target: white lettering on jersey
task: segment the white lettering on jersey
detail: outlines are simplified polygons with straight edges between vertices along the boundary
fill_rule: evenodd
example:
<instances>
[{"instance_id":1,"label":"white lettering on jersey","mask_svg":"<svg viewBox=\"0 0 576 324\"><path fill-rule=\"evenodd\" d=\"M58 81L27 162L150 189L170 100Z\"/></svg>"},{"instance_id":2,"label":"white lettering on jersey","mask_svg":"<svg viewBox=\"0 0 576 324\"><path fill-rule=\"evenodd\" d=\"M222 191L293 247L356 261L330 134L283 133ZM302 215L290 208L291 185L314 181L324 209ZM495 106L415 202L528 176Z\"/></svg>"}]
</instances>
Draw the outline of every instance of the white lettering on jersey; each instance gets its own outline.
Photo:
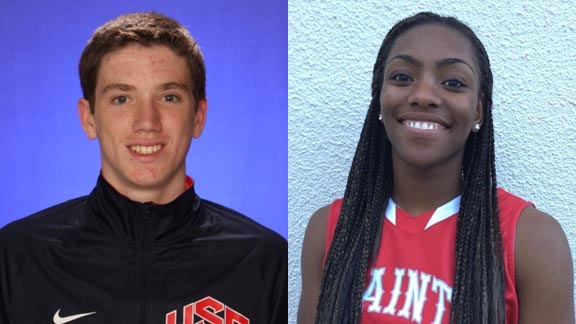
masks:
<instances>
[{"instance_id":1,"label":"white lettering on jersey","mask_svg":"<svg viewBox=\"0 0 576 324\"><path fill-rule=\"evenodd\" d=\"M446 302L451 302L452 292L452 287L442 280L430 274L412 269L407 269L407 274L405 268L396 268L394 271L394 286L391 290L387 291L383 285L386 268L382 267L380 268L372 268L370 276L370 281L363 295L363 302L369 302L366 312L386 314L392 316L402 317L416 323L422 324L423 319L422 315L426 305L429 291L437 295L437 303L427 307L435 307L435 313L434 318L431 324L441 324L444 317L449 315L446 312ZM404 302L399 311L397 309L400 294L405 294ZM382 298L387 295L391 296L386 306L382 305ZM405 291L402 291L404 280L407 276L408 281L404 286Z\"/></svg>"},{"instance_id":2,"label":"white lettering on jersey","mask_svg":"<svg viewBox=\"0 0 576 324\"><path fill-rule=\"evenodd\" d=\"M382 277L386 269L384 267L380 268L373 268L372 270L370 283L363 296L363 301L372 302L368 308L368 312L380 312L381 310L380 301L381 303L381 298L384 292L382 288Z\"/></svg>"},{"instance_id":3,"label":"white lettering on jersey","mask_svg":"<svg viewBox=\"0 0 576 324\"><path fill-rule=\"evenodd\" d=\"M395 315L396 311L396 305L401 292L401 287L404 275L405 275L405 269L403 268L396 268L395 271L395 280L394 287L392 291L392 295L391 299L389 303L383 311L384 314Z\"/></svg>"},{"instance_id":4,"label":"white lettering on jersey","mask_svg":"<svg viewBox=\"0 0 576 324\"><path fill-rule=\"evenodd\" d=\"M412 310L412 315L411 320L420 324L422 321L422 312L424 304L426 300L426 293L431 277L431 275L424 273L420 273L420 278L418 278L418 270L408 269L409 284L404 305L402 309L398 313L398 315L408 319L410 318L410 310Z\"/></svg>"},{"instance_id":5,"label":"white lettering on jersey","mask_svg":"<svg viewBox=\"0 0 576 324\"><path fill-rule=\"evenodd\" d=\"M434 276L432 286L432 292L438 293L438 301L436 305L436 312L434 320L431 324L441 324L442 318L444 313L446 309L445 304L445 300L451 302L452 293L452 289L447 283L435 277Z\"/></svg>"}]
</instances>

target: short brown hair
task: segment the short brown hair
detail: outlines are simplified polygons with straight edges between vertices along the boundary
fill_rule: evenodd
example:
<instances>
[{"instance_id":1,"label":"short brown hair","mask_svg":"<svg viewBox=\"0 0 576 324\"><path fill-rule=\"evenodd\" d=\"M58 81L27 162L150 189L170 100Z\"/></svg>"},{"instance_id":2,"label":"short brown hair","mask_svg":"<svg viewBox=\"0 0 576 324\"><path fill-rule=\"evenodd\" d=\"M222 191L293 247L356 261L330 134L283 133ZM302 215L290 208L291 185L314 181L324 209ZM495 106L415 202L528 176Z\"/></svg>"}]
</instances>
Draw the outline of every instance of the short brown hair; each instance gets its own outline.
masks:
<instances>
[{"instance_id":1,"label":"short brown hair","mask_svg":"<svg viewBox=\"0 0 576 324\"><path fill-rule=\"evenodd\" d=\"M79 65L80 80L84 98L89 101L92 113L94 112L95 100L95 92L99 68L103 57L107 54L121 49L130 44L137 44L145 46L162 45L168 46L178 54L186 58L192 81L192 93L196 101L205 99L206 95L205 89L206 77L204 60L198 44L186 29L174 19L155 12L147 13L133 13L120 16L97 28L82 53Z\"/></svg>"}]
</instances>

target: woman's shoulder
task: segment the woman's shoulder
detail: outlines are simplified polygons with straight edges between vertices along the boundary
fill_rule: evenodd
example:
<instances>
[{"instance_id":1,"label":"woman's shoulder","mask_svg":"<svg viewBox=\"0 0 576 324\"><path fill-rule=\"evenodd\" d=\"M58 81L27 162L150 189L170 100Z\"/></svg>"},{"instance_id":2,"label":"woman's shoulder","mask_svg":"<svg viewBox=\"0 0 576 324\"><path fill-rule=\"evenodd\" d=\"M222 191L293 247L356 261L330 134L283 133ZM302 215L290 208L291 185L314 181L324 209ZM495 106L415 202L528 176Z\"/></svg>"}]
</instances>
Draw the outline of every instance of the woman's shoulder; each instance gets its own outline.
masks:
<instances>
[{"instance_id":1,"label":"woman's shoulder","mask_svg":"<svg viewBox=\"0 0 576 324\"><path fill-rule=\"evenodd\" d=\"M531 202L512 193L508 191L503 188L497 188L497 194L499 206L498 206L500 211L505 210L516 209L520 209L520 211L527 206L534 206Z\"/></svg>"},{"instance_id":2,"label":"woman's shoulder","mask_svg":"<svg viewBox=\"0 0 576 324\"><path fill-rule=\"evenodd\" d=\"M548 267L559 264L564 263L566 257L570 258L570 252L568 242L565 234L560 224L555 218L544 212L539 210L532 206L528 206L522 210L516 228L516 257L519 268L523 262L529 265L527 268L534 269L540 266ZM546 262L547 259L550 263Z\"/></svg>"},{"instance_id":3,"label":"woman's shoulder","mask_svg":"<svg viewBox=\"0 0 576 324\"><path fill-rule=\"evenodd\" d=\"M522 210L517 223L515 239L516 286L518 290L520 305L520 318L527 318L534 319L533 323L548 322L561 323L573 323L574 319L573 290L573 263L567 238L560 224L556 219L544 212L539 210L532 206L528 206Z\"/></svg>"},{"instance_id":4,"label":"woman's shoulder","mask_svg":"<svg viewBox=\"0 0 576 324\"><path fill-rule=\"evenodd\" d=\"M323 206L316 210L309 219L308 224L306 230L307 233L310 232L318 234L320 232L325 232L326 227L329 216L330 211L332 204L327 205Z\"/></svg>"},{"instance_id":5,"label":"woman's shoulder","mask_svg":"<svg viewBox=\"0 0 576 324\"><path fill-rule=\"evenodd\" d=\"M514 250L514 244L516 228L522 212L528 207L533 206L532 203L516 195L509 192L502 188L498 188L497 192L498 204L498 210L500 225L504 247L506 249Z\"/></svg>"},{"instance_id":6,"label":"woman's shoulder","mask_svg":"<svg viewBox=\"0 0 576 324\"><path fill-rule=\"evenodd\" d=\"M497 192L498 198L498 205L501 221L504 222L510 218L514 219L513 225L515 234L517 240L528 233L527 238L531 241L533 236L531 233L535 231L540 232L540 235L558 238L558 236L565 238L566 237L560 225L556 219L550 215L537 209L533 203L503 189L499 188Z\"/></svg>"},{"instance_id":7,"label":"woman's shoulder","mask_svg":"<svg viewBox=\"0 0 576 324\"><path fill-rule=\"evenodd\" d=\"M312 323L314 319L317 301L320 291L320 286L322 278L322 271L326 242L327 224L332 204L329 204L320 208L313 213L308 222L305 233L302 246L301 262L302 288L298 312L298 323Z\"/></svg>"},{"instance_id":8,"label":"woman's shoulder","mask_svg":"<svg viewBox=\"0 0 576 324\"><path fill-rule=\"evenodd\" d=\"M326 232L327 227L330 227L330 222L336 222L338 218L342 204L342 199L338 198L329 204L323 206L316 210L309 219L307 227L306 232L311 232L318 233L319 231Z\"/></svg>"}]
</instances>

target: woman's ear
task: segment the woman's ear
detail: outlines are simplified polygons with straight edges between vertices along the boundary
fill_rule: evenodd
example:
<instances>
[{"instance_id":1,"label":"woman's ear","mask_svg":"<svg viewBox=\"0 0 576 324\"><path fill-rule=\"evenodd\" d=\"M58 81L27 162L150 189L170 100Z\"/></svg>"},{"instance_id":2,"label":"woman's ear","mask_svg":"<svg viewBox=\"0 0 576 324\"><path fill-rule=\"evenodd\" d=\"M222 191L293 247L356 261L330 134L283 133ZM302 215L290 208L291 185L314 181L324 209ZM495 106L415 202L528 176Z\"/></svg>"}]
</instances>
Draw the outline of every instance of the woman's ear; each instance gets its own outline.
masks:
<instances>
[{"instance_id":1,"label":"woman's ear","mask_svg":"<svg viewBox=\"0 0 576 324\"><path fill-rule=\"evenodd\" d=\"M484 94L482 94L479 98L478 102L476 106L476 109L474 121L474 125L478 125L481 127L483 123L484 109L483 104Z\"/></svg>"}]
</instances>

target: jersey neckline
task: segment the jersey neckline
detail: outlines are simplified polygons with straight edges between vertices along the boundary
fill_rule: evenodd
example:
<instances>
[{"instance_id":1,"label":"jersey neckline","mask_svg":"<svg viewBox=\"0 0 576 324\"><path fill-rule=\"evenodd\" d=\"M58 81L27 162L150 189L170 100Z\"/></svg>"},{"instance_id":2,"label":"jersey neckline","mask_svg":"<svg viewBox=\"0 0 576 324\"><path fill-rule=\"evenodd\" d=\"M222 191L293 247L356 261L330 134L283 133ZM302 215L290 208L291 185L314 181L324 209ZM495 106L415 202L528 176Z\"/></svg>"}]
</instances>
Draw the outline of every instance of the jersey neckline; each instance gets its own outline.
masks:
<instances>
[{"instance_id":1,"label":"jersey neckline","mask_svg":"<svg viewBox=\"0 0 576 324\"><path fill-rule=\"evenodd\" d=\"M458 213L460 205L461 195L459 195L446 203L433 210L428 211L416 216L411 216L399 206L390 197L385 214L386 219L394 226L400 225L400 227L405 227L401 225L406 223L415 225L409 225L409 227L415 228L419 231L426 230Z\"/></svg>"}]
</instances>

